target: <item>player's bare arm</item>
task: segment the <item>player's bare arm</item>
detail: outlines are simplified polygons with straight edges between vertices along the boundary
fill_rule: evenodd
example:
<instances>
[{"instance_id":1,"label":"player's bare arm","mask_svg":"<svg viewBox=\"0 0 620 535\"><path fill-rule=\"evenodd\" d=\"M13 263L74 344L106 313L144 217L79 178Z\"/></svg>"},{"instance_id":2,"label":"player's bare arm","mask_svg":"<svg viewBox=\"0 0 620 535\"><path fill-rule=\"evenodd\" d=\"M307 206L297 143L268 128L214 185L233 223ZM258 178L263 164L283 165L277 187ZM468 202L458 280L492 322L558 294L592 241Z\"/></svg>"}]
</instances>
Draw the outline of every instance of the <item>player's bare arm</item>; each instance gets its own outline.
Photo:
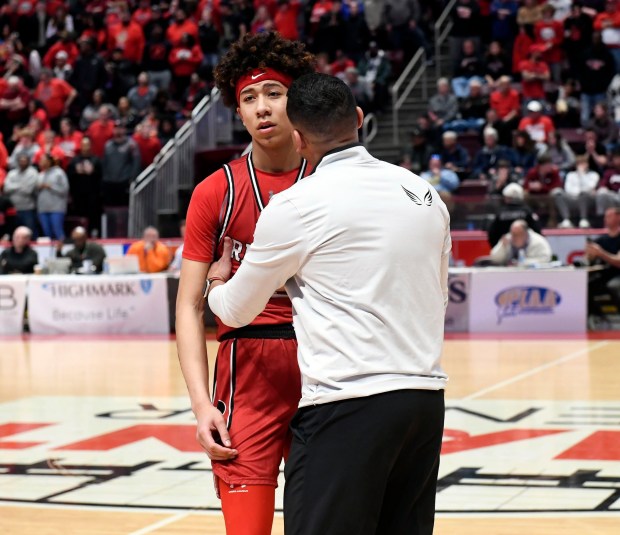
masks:
<instances>
[{"instance_id":1,"label":"player's bare arm","mask_svg":"<svg viewBox=\"0 0 620 535\"><path fill-rule=\"evenodd\" d=\"M212 460L225 460L235 458L238 452L232 447L225 421L220 411L212 405L209 389L209 380L208 357L206 348L203 316L205 303L203 290L210 264L183 259L176 308L176 328L178 353L182 371L189 392L192 408L197 420L197 440Z\"/></svg>"}]
</instances>

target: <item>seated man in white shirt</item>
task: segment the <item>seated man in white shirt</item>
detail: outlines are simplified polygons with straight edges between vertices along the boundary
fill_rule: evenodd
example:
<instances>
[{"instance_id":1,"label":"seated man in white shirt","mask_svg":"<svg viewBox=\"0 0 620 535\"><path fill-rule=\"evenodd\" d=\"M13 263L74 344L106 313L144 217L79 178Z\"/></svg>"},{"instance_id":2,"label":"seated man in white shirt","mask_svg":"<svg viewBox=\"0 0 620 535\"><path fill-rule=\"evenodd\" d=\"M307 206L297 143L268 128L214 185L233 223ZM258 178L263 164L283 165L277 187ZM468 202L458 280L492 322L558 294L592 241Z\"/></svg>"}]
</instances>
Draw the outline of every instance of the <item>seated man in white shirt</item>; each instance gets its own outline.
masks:
<instances>
[{"instance_id":1,"label":"seated man in white shirt","mask_svg":"<svg viewBox=\"0 0 620 535\"><path fill-rule=\"evenodd\" d=\"M569 172L566 176L564 184L564 189L558 195L554 196L555 203L561 218L558 228L572 228L573 224L570 219L570 211L578 208L580 217L579 224L579 228L590 228L590 224L588 215L591 208L594 207L595 201L596 190L599 180L599 174L589 168L589 159L588 155L580 155L576 157L576 170Z\"/></svg>"},{"instance_id":2,"label":"seated man in white shirt","mask_svg":"<svg viewBox=\"0 0 620 535\"><path fill-rule=\"evenodd\" d=\"M525 220L517 220L511 225L509 234L504 235L491 251L490 259L493 264L506 266L515 265L529 265L541 263L546 263L552 261L552 250L547 240L541 235L531 230Z\"/></svg>"}]
</instances>

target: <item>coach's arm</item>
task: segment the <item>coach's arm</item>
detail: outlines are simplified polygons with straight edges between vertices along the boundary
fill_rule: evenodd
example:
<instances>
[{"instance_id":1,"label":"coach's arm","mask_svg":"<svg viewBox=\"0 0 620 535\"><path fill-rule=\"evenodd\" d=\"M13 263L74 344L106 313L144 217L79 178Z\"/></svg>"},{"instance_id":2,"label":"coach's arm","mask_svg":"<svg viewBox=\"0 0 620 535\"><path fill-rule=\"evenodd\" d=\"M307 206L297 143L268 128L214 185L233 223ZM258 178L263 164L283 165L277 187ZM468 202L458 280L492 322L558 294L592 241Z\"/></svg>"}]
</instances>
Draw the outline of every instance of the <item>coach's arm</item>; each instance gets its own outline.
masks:
<instances>
[{"instance_id":1,"label":"coach's arm","mask_svg":"<svg viewBox=\"0 0 620 535\"><path fill-rule=\"evenodd\" d=\"M238 328L251 323L264 309L269 300L277 289L282 287L299 269L307 257L308 249L305 229L296 208L284 195L280 194L274 197L261 214L257 223L253 242L247 251L241 264L234 277L230 281L230 260L231 244L230 239L226 239L222 259L211 266L208 277L221 277L226 283L214 281L208 296L208 302L211 309L227 326Z\"/></svg>"}]
</instances>

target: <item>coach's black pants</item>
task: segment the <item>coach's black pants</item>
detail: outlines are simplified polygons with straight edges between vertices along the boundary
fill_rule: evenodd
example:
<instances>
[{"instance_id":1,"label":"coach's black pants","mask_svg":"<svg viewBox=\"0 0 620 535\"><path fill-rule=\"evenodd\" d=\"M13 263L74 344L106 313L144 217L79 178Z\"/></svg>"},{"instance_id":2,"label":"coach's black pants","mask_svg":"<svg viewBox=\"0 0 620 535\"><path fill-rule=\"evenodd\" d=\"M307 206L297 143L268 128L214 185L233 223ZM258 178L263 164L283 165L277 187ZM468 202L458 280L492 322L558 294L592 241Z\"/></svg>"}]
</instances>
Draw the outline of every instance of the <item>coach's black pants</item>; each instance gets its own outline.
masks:
<instances>
[{"instance_id":1,"label":"coach's black pants","mask_svg":"<svg viewBox=\"0 0 620 535\"><path fill-rule=\"evenodd\" d=\"M444 418L444 391L401 390L377 395L303 408L298 411L291 424L293 440L289 457L285 467L284 518L286 535L431 535L433 530L436 486Z\"/></svg>"}]
</instances>

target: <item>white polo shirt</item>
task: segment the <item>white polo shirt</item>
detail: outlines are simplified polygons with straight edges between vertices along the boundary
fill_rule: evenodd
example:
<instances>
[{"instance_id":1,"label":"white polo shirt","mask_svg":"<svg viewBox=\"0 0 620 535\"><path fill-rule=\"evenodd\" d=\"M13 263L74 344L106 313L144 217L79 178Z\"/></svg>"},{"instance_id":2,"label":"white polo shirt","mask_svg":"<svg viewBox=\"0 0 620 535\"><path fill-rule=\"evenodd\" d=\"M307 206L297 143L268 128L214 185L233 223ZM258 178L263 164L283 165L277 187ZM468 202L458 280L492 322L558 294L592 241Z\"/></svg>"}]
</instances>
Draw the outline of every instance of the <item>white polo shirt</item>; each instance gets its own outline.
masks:
<instances>
[{"instance_id":1,"label":"white polo shirt","mask_svg":"<svg viewBox=\"0 0 620 535\"><path fill-rule=\"evenodd\" d=\"M261 312L276 289L284 285L292 301L302 381L301 407L403 389L444 389L447 377L440 365L443 342L445 308L448 301L448 259L451 248L448 211L435 190L422 179L406 170L374 158L361 146L357 144L328 153L317 166L313 174L273 198L259 217L253 241L236 275L226 284L214 288L209 294L209 304L213 312L228 326L240 327L249 323Z\"/></svg>"}]
</instances>

